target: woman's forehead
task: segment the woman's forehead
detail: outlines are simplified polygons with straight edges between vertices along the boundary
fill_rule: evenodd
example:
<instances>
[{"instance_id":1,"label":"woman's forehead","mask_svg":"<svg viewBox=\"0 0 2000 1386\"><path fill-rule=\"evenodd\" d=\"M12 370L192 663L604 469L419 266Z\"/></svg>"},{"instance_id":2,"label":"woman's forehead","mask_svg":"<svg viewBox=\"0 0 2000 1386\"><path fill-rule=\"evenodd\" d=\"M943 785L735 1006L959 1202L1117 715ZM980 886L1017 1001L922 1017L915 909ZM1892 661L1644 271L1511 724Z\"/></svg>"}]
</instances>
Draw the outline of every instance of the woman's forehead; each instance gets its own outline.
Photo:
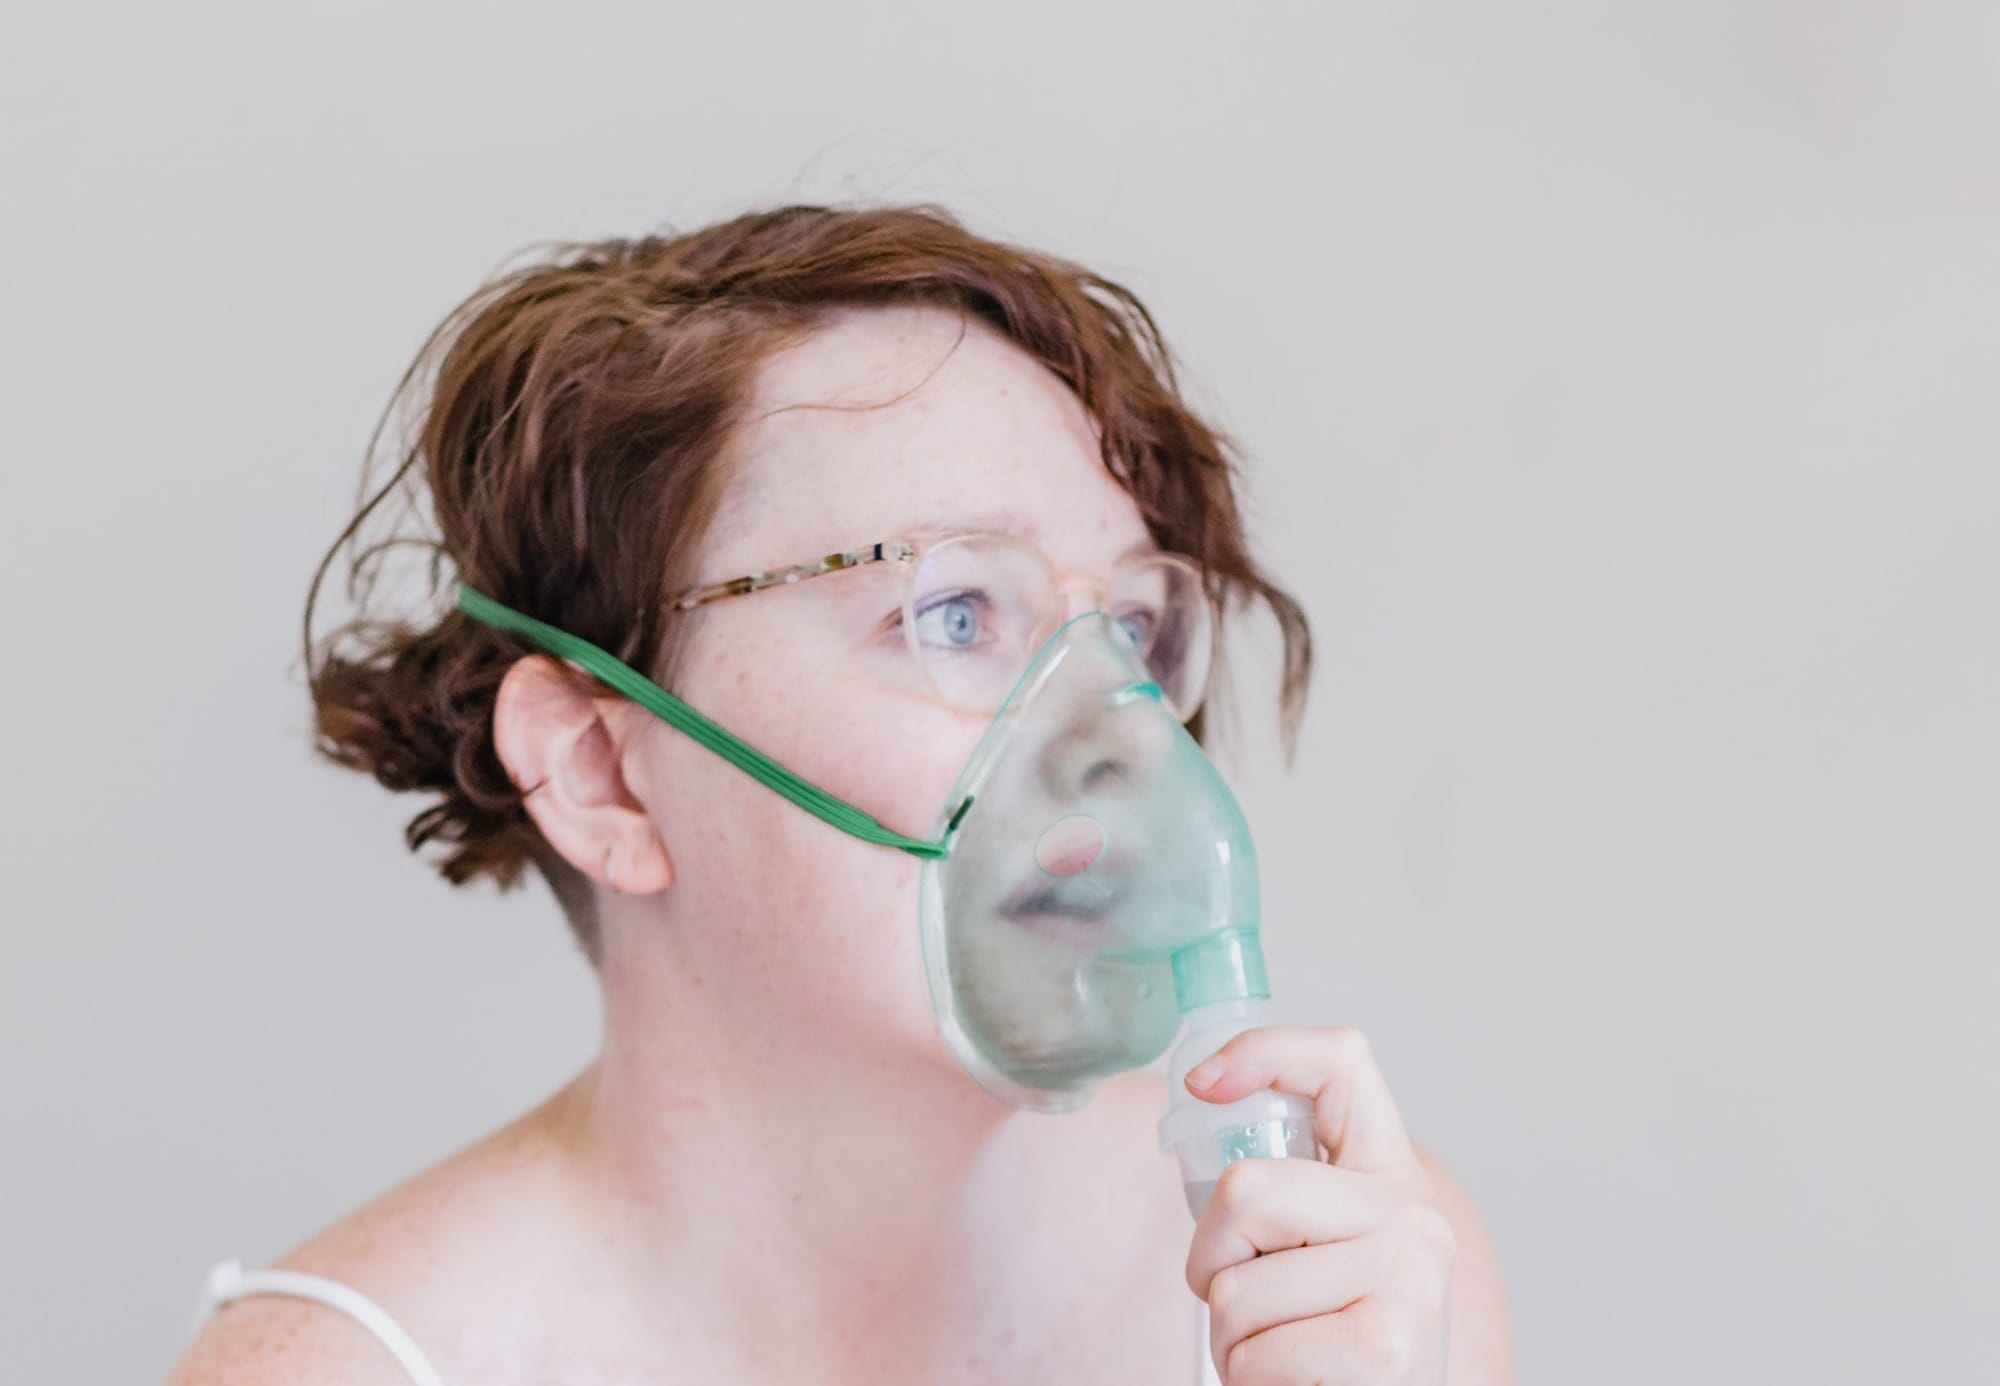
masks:
<instances>
[{"instance_id":1,"label":"woman's forehead","mask_svg":"<svg viewBox=\"0 0 2000 1386\"><path fill-rule=\"evenodd\" d=\"M944 371L962 375L968 367L1037 370L1041 367L984 322L972 317L928 304L831 308L809 331L769 353L756 369L752 414L815 406L864 410L913 391Z\"/></svg>"},{"instance_id":2,"label":"woman's forehead","mask_svg":"<svg viewBox=\"0 0 2000 1386\"><path fill-rule=\"evenodd\" d=\"M1045 367L983 324L935 309L896 308L847 312L773 358L761 369L746 419L732 442L729 481L706 548L705 569L797 561L799 554L945 530L975 529L1015 534L1044 544L1059 561L1084 565L1128 547L1146 534L1134 504L1103 466L1096 428L1074 394Z\"/></svg>"},{"instance_id":3,"label":"woman's forehead","mask_svg":"<svg viewBox=\"0 0 2000 1386\"><path fill-rule=\"evenodd\" d=\"M898 451L897 445L999 456L1031 444L1042 452L1061 445L1095 455L1097 430L1075 394L1042 364L982 322L934 308L844 310L812 334L776 353L759 366L738 442L748 459L773 458L796 474L817 459L851 473L870 458Z\"/></svg>"}]
</instances>

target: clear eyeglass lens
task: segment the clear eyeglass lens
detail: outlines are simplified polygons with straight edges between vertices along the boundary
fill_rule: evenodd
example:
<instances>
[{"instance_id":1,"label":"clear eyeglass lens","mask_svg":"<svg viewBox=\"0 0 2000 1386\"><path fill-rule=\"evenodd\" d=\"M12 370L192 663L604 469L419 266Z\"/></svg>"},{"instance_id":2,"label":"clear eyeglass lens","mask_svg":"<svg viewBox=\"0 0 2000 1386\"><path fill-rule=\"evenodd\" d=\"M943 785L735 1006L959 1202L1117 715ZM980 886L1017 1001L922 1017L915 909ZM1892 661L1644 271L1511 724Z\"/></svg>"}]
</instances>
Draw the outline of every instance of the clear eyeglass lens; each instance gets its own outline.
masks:
<instances>
[{"instance_id":1,"label":"clear eyeglass lens","mask_svg":"<svg viewBox=\"0 0 2000 1386\"><path fill-rule=\"evenodd\" d=\"M1060 605L1052 574L1038 552L1012 543L973 536L948 541L923 553L912 572L908 619L911 643L941 695L952 704L975 711L995 710L1004 700L1032 654L1055 628L1050 618Z\"/></svg>"},{"instance_id":2,"label":"clear eyeglass lens","mask_svg":"<svg viewBox=\"0 0 2000 1386\"><path fill-rule=\"evenodd\" d=\"M1035 653L1061 623L1065 612L1053 573L1038 550L1006 539L967 535L923 552L913 570L908 618L910 642L941 696L953 704L976 712L998 709ZM1112 576L1103 607L1161 687L1166 703L1184 720L1198 706L1207 677L1210 645L1209 613L1197 571L1185 561L1163 556L1124 564Z\"/></svg>"},{"instance_id":3,"label":"clear eyeglass lens","mask_svg":"<svg viewBox=\"0 0 2000 1386\"><path fill-rule=\"evenodd\" d=\"M1202 698L1208 674L1212 638L1210 614L1198 572L1191 564L1168 555L1131 562L1115 571L1104 607L1118 627L1130 635L1154 680L1160 684L1166 703L1184 720L1192 715Z\"/></svg>"}]
</instances>

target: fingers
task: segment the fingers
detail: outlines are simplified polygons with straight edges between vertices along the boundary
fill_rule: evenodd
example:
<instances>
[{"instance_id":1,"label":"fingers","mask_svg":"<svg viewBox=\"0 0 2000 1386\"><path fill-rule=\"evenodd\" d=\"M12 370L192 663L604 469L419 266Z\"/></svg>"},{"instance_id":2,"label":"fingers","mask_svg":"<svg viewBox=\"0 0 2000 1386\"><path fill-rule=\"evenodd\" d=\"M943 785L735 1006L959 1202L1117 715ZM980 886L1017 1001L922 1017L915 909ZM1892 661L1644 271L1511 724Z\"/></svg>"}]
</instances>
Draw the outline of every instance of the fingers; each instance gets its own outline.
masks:
<instances>
[{"instance_id":1,"label":"fingers","mask_svg":"<svg viewBox=\"0 0 2000 1386\"><path fill-rule=\"evenodd\" d=\"M1349 1027L1264 1026L1243 1031L1188 1074L1188 1089L1205 1100L1224 1104L1266 1087L1310 1097L1314 1103L1316 1134L1334 1164L1367 1171L1414 1167L1416 1157L1399 1111L1364 1035Z\"/></svg>"},{"instance_id":2,"label":"fingers","mask_svg":"<svg viewBox=\"0 0 2000 1386\"><path fill-rule=\"evenodd\" d=\"M1443 1380L1443 1339L1426 1331L1426 1320L1386 1297L1370 1295L1343 1312L1290 1321L1242 1339L1225 1351L1217 1351L1218 1367L1226 1386L1293 1386L1300 1382L1352 1384Z\"/></svg>"},{"instance_id":3,"label":"fingers","mask_svg":"<svg viewBox=\"0 0 2000 1386\"><path fill-rule=\"evenodd\" d=\"M1432 1318L1449 1296L1454 1252L1448 1219L1423 1205L1410 1205L1376 1229L1346 1241L1293 1248L1220 1268L1209 1281L1207 1300L1211 1317L1211 1340L1219 1353L1238 1341L1290 1321L1345 1311L1370 1296L1386 1296Z\"/></svg>"},{"instance_id":4,"label":"fingers","mask_svg":"<svg viewBox=\"0 0 2000 1386\"><path fill-rule=\"evenodd\" d=\"M1380 1231L1344 1241L1296 1248L1222 1267L1209 1282L1210 1341L1219 1368L1229 1349L1242 1340L1287 1322L1345 1310L1380 1285L1385 1273L1384 1237Z\"/></svg>"},{"instance_id":5,"label":"fingers","mask_svg":"<svg viewBox=\"0 0 2000 1386\"><path fill-rule=\"evenodd\" d=\"M1357 1237L1382 1225L1402 1203L1399 1193L1378 1176L1302 1158L1248 1158L1228 1164L1196 1225L1185 1270L1189 1287L1199 1298L1209 1299L1211 1282L1218 1272L1264 1254Z\"/></svg>"},{"instance_id":6,"label":"fingers","mask_svg":"<svg viewBox=\"0 0 2000 1386\"><path fill-rule=\"evenodd\" d=\"M1352 1362L1352 1326L1345 1315L1330 1315L1292 1321L1236 1342L1225 1348L1212 1342L1210 1347L1224 1386L1288 1386L1305 1381L1358 1386L1365 1379L1358 1371L1335 1375L1332 1364Z\"/></svg>"}]
</instances>

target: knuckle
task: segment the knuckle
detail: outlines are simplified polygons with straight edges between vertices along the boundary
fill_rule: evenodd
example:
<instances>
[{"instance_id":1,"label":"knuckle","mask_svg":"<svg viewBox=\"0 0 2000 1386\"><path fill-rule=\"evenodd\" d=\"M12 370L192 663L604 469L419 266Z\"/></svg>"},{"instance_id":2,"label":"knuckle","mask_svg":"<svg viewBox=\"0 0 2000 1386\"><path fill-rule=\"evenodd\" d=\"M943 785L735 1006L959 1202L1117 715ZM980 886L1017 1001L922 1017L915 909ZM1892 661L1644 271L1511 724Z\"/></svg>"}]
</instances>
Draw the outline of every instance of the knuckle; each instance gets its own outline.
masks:
<instances>
[{"instance_id":1,"label":"knuckle","mask_svg":"<svg viewBox=\"0 0 2000 1386\"><path fill-rule=\"evenodd\" d=\"M1414 1325L1408 1319L1400 1317L1381 1324L1362 1346L1362 1355L1383 1381L1394 1382L1405 1380L1418 1364L1421 1343Z\"/></svg>"},{"instance_id":2,"label":"knuckle","mask_svg":"<svg viewBox=\"0 0 2000 1386\"><path fill-rule=\"evenodd\" d=\"M1440 1263L1430 1263L1419 1274L1419 1282L1415 1287L1417 1303L1426 1311L1442 1311L1448 1303L1451 1287L1451 1274L1448 1266Z\"/></svg>"},{"instance_id":3,"label":"knuckle","mask_svg":"<svg viewBox=\"0 0 2000 1386\"><path fill-rule=\"evenodd\" d=\"M1457 1251L1457 1233L1448 1215L1432 1205L1422 1203L1413 1214L1416 1234L1420 1242L1434 1257L1447 1263L1454 1259Z\"/></svg>"},{"instance_id":4,"label":"knuckle","mask_svg":"<svg viewBox=\"0 0 2000 1386\"><path fill-rule=\"evenodd\" d=\"M1222 1170L1211 1196L1225 1211L1232 1214L1241 1213L1257 1201L1265 1184L1267 1172L1260 1167L1269 1162L1251 1158L1241 1158L1233 1161Z\"/></svg>"},{"instance_id":5,"label":"knuckle","mask_svg":"<svg viewBox=\"0 0 2000 1386\"><path fill-rule=\"evenodd\" d=\"M1351 1026L1335 1026L1329 1030L1329 1039L1344 1058L1354 1063L1373 1062L1373 1045L1362 1030Z\"/></svg>"},{"instance_id":6,"label":"knuckle","mask_svg":"<svg viewBox=\"0 0 2000 1386\"><path fill-rule=\"evenodd\" d=\"M1456 1253L1456 1234L1447 1215L1428 1205L1416 1205L1406 1211L1400 1220L1399 1232L1404 1245L1403 1254L1397 1258L1401 1264L1400 1278L1410 1293L1427 1306L1435 1307L1444 1301L1449 1292Z\"/></svg>"}]
</instances>

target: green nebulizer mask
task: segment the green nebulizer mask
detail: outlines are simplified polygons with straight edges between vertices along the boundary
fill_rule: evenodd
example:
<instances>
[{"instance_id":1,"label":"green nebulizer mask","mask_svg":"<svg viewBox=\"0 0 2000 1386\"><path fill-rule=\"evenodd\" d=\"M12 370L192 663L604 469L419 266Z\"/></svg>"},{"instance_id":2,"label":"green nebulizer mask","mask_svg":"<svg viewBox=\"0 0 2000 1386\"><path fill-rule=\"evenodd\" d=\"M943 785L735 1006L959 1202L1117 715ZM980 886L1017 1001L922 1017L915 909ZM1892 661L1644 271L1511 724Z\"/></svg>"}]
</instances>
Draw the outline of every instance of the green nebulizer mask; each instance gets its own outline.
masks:
<instances>
[{"instance_id":1,"label":"green nebulizer mask","mask_svg":"<svg viewBox=\"0 0 2000 1386\"><path fill-rule=\"evenodd\" d=\"M1157 1128L1162 1149L1180 1159L1190 1208L1198 1216L1223 1168L1238 1157L1317 1156L1311 1101L1268 1089L1223 1106L1195 1099L1182 1083L1187 1071L1240 1031L1262 1024L1269 991L1259 936L1259 898L1254 849L1239 807L1211 761L1164 701L1124 626L1100 610L1077 616L1043 642L995 715L948 797L932 839L905 837L778 763L600 647L459 583L457 602L463 613L572 662L807 811L854 837L922 859L919 912L924 963L940 1034L966 1071L990 1093L1026 1109L1074 1111L1107 1076L1149 1065L1172 1048L1168 1108Z\"/></svg>"},{"instance_id":2,"label":"green nebulizer mask","mask_svg":"<svg viewBox=\"0 0 2000 1386\"><path fill-rule=\"evenodd\" d=\"M926 970L942 1036L968 1072L990 1092L1025 1108L1058 1113L1083 1105L1100 1079L1154 1062L1171 1048L1169 1108L1159 1124L1160 1146L1181 1162L1190 1209L1198 1215L1224 1165L1244 1156L1316 1156L1312 1105L1307 1098L1266 1089L1224 1106L1195 1099L1180 1080L1233 1034L1263 1023L1269 992L1259 934L1259 891L1254 849L1241 810L1214 765L1167 706L1118 623L1099 611L1072 619L1047 641L995 716L946 802L938 834L947 850L922 865L920 914Z\"/></svg>"}]
</instances>

